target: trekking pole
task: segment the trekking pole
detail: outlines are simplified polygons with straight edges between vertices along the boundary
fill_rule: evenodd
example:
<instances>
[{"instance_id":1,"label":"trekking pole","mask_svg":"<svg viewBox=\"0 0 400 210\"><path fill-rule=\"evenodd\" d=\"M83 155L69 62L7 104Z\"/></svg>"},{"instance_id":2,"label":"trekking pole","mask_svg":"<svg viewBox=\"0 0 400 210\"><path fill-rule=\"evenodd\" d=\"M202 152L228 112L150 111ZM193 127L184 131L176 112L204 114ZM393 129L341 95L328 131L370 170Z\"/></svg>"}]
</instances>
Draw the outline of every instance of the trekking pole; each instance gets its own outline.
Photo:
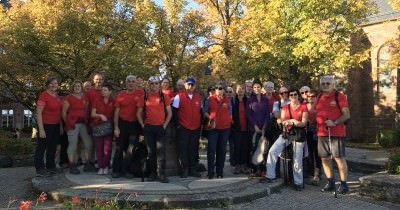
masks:
<instances>
[{"instance_id":1,"label":"trekking pole","mask_svg":"<svg viewBox=\"0 0 400 210\"><path fill-rule=\"evenodd\" d=\"M332 149L332 143L331 138L330 127L328 127L328 139L330 148L331 158L332 163L334 159ZM337 198L337 194L335 181L334 180L334 176L332 176L332 177L334 184L334 197ZM332 169L332 174L334 173Z\"/></svg>"}]
</instances>

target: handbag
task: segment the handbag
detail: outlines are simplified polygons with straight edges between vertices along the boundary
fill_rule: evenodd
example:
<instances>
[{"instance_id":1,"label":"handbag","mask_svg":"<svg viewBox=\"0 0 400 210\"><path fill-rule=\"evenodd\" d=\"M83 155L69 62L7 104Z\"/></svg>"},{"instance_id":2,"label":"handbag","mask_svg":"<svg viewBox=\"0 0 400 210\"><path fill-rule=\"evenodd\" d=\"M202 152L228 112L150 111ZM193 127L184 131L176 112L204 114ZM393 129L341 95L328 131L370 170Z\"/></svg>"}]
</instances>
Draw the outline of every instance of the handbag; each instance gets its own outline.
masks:
<instances>
[{"instance_id":1,"label":"handbag","mask_svg":"<svg viewBox=\"0 0 400 210\"><path fill-rule=\"evenodd\" d=\"M264 159L264 153L266 152L269 145L268 146L268 142L265 136L261 136L258 142L257 148L256 149L252 156L252 163L255 165L261 164ZM257 133L254 133L253 138L253 142L257 141L256 140Z\"/></svg>"},{"instance_id":2,"label":"handbag","mask_svg":"<svg viewBox=\"0 0 400 210\"><path fill-rule=\"evenodd\" d=\"M288 132L288 134L287 136L289 140L297 142L305 142L306 140L306 132L305 128L301 127L297 127L293 126ZM289 113L290 117L290 119L294 119L292 117L291 109L290 108L290 104L288 104Z\"/></svg>"},{"instance_id":3,"label":"handbag","mask_svg":"<svg viewBox=\"0 0 400 210\"><path fill-rule=\"evenodd\" d=\"M102 137L112 135L113 131L113 127L110 121L105 121L100 124L94 125L92 127L92 133L93 137Z\"/></svg>"}]
</instances>

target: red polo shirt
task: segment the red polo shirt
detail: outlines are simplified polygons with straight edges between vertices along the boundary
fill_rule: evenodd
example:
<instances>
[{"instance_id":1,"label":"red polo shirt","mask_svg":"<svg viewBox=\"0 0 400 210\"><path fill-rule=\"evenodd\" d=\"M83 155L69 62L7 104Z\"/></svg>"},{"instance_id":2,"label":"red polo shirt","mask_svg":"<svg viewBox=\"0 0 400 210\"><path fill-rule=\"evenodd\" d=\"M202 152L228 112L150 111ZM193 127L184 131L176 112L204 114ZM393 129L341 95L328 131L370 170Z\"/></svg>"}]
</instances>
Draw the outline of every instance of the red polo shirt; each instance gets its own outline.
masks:
<instances>
[{"instance_id":1,"label":"red polo shirt","mask_svg":"<svg viewBox=\"0 0 400 210\"><path fill-rule=\"evenodd\" d=\"M178 116L180 125L187 129L191 130L195 130L199 128L200 128L201 120L200 121L201 115L200 111L202 100L199 94L197 93L193 93L193 96L191 100L187 92L181 92L177 95L179 95L179 101Z\"/></svg>"},{"instance_id":2,"label":"red polo shirt","mask_svg":"<svg viewBox=\"0 0 400 210\"><path fill-rule=\"evenodd\" d=\"M48 124L52 125L59 124L61 119L61 117L62 103L57 94L54 95L54 96L50 94L46 91L45 91L40 94L37 102L37 106L43 107L42 118L43 124Z\"/></svg>"},{"instance_id":3,"label":"red polo shirt","mask_svg":"<svg viewBox=\"0 0 400 210\"><path fill-rule=\"evenodd\" d=\"M165 107L169 106L171 104L171 100L168 96L164 95L164 103L160 102L160 92L153 92L155 93L148 92L147 95L147 99L146 104L143 103L145 103L144 99L144 95L141 97L139 102L138 103L138 107L141 108L145 106L145 119L144 123L147 124L156 126L163 125L165 121Z\"/></svg>"},{"instance_id":4,"label":"red polo shirt","mask_svg":"<svg viewBox=\"0 0 400 210\"><path fill-rule=\"evenodd\" d=\"M105 103L103 99L103 97L95 101L92 107L92 109L96 109L96 113L98 114L102 114L106 116L107 120L113 123L114 104L114 99L110 96L108 103ZM98 117L94 117L92 121L93 124L101 124L103 121Z\"/></svg>"},{"instance_id":5,"label":"red polo shirt","mask_svg":"<svg viewBox=\"0 0 400 210\"><path fill-rule=\"evenodd\" d=\"M87 97L83 96L81 98L77 98L77 97L73 95L69 95L65 97L64 101L68 102L69 106L68 110L67 111L67 120L65 123L65 130L68 131L72 129L74 129L74 125L78 122L85 123L86 121L86 111L88 103Z\"/></svg>"},{"instance_id":6,"label":"red polo shirt","mask_svg":"<svg viewBox=\"0 0 400 210\"><path fill-rule=\"evenodd\" d=\"M317 114L316 113L317 133L318 136L328 136L328 131L326 127L325 121L329 119L330 120L334 121L339 118L342 114L338 107L336 103L335 96L335 91L337 90L332 90L328 95L322 94L320 98L316 102L316 107L315 107ZM340 137L346 137L346 129L343 123L330 128L330 132L331 136ZM339 106L342 108L344 107L348 107L347 99L345 95L339 92L338 97Z\"/></svg>"},{"instance_id":7,"label":"red polo shirt","mask_svg":"<svg viewBox=\"0 0 400 210\"><path fill-rule=\"evenodd\" d=\"M141 96L140 92L136 91L131 93L129 93L126 91L121 91L117 97L116 101L115 102L115 106L116 108L120 108L119 114L119 118L126 121L131 122L136 122L137 120L136 114L137 110L137 106Z\"/></svg>"},{"instance_id":8,"label":"red polo shirt","mask_svg":"<svg viewBox=\"0 0 400 210\"><path fill-rule=\"evenodd\" d=\"M169 97L171 100L175 97L175 93L170 89L166 89L162 90L162 91L164 95Z\"/></svg>"},{"instance_id":9,"label":"red polo shirt","mask_svg":"<svg viewBox=\"0 0 400 210\"><path fill-rule=\"evenodd\" d=\"M96 101L102 98L102 90L100 89L91 88L86 92L86 96L89 102L90 106L94 106L93 105L95 102Z\"/></svg>"},{"instance_id":10,"label":"red polo shirt","mask_svg":"<svg viewBox=\"0 0 400 210\"><path fill-rule=\"evenodd\" d=\"M291 104L290 109L292 116L292 118L290 118L289 107L288 105L283 106L282 109L285 113L285 119L295 119L301 122L302 120L302 115L303 113L307 113L308 111L306 104L300 104L295 110Z\"/></svg>"},{"instance_id":11,"label":"red polo shirt","mask_svg":"<svg viewBox=\"0 0 400 210\"><path fill-rule=\"evenodd\" d=\"M209 97L209 107L210 119L215 119L216 121L216 129L226 129L231 127L231 121L232 121L230 113L230 102L228 97L224 97L221 99L215 95ZM219 107L220 105L221 107L219 113L218 111ZM218 112L218 116L217 113L217 111Z\"/></svg>"}]
</instances>

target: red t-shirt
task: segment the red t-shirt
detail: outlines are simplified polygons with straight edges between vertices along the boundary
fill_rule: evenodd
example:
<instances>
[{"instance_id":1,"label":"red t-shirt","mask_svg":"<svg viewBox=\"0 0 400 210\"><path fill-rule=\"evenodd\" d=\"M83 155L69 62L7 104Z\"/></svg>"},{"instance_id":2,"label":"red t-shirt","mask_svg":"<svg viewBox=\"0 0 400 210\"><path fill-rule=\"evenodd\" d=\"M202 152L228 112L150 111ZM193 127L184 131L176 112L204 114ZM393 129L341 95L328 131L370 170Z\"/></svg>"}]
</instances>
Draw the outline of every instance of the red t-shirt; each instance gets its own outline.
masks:
<instances>
[{"instance_id":1,"label":"red t-shirt","mask_svg":"<svg viewBox=\"0 0 400 210\"><path fill-rule=\"evenodd\" d=\"M93 105L97 100L102 99L102 93L101 89L90 88L86 93L86 96L88 100L91 107L93 107Z\"/></svg>"},{"instance_id":2,"label":"red t-shirt","mask_svg":"<svg viewBox=\"0 0 400 210\"><path fill-rule=\"evenodd\" d=\"M137 110L138 103L141 97L140 92L137 92L129 93L126 91L121 91L117 97L116 101L115 102L115 106L116 108L120 108L119 114L119 118L129 122L136 122L137 120L136 114Z\"/></svg>"},{"instance_id":3,"label":"red t-shirt","mask_svg":"<svg viewBox=\"0 0 400 210\"><path fill-rule=\"evenodd\" d=\"M147 98L145 110L145 119L144 123L147 124L156 126L163 125L165 121L165 107L169 106L171 104L171 100L168 96L164 95L164 103L160 102L160 93L158 92L152 93L148 92L147 94ZM138 107L144 107L144 97L143 95L138 103Z\"/></svg>"},{"instance_id":4,"label":"red t-shirt","mask_svg":"<svg viewBox=\"0 0 400 210\"><path fill-rule=\"evenodd\" d=\"M335 90L332 90L328 95L322 94L320 98L316 102L316 107L315 107L317 114L316 118L317 126L317 136L328 136L328 131L326 127L325 121L329 119L330 120L334 121L339 118L342 114L338 107L336 103L335 96ZM346 137L346 129L343 123L330 128L330 132L331 136L340 137ZM339 107L348 107L347 99L345 95L339 92L338 97Z\"/></svg>"},{"instance_id":5,"label":"red t-shirt","mask_svg":"<svg viewBox=\"0 0 400 210\"><path fill-rule=\"evenodd\" d=\"M73 129L74 129L74 125L79 122L84 123L86 122L86 111L88 103L88 99L84 96L80 98L78 98L73 95L69 95L65 97L64 101L68 102L69 106L68 110L67 111L67 120L65 123L65 130L67 131Z\"/></svg>"},{"instance_id":6,"label":"red t-shirt","mask_svg":"<svg viewBox=\"0 0 400 210\"><path fill-rule=\"evenodd\" d=\"M37 106L43 107L42 118L43 124L49 124L53 125L58 124L60 123L61 117L62 103L57 94L53 95L51 95L46 91L45 91L40 94L37 102Z\"/></svg>"},{"instance_id":7,"label":"red t-shirt","mask_svg":"<svg viewBox=\"0 0 400 210\"><path fill-rule=\"evenodd\" d=\"M246 104L242 101L239 101L239 118L241 131L247 131L246 112L245 108Z\"/></svg>"},{"instance_id":8,"label":"red t-shirt","mask_svg":"<svg viewBox=\"0 0 400 210\"><path fill-rule=\"evenodd\" d=\"M279 96L275 94L272 94L270 98L266 97L269 99L269 103L270 113L272 113L273 107L274 102L280 100Z\"/></svg>"},{"instance_id":9,"label":"red t-shirt","mask_svg":"<svg viewBox=\"0 0 400 210\"><path fill-rule=\"evenodd\" d=\"M308 111L307 106L304 104L300 104L295 110L292 105L291 107L290 105L290 109L292 116L292 118L290 117L289 108L288 104L284 106L283 105L282 109L285 113L285 119L293 119L297 120L301 122L302 121L302 117L303 113L307 113Z\"/></svg>"},{"instance_id":10,"label":"red t-shirt","mask_svg":"<svg viewBox=\"0 0 400 210\"><path fill-rule=\"evenodd\" d=\"M209 107L210 119L215 119L216 121L216 129L226 129L231 127L231 121L232 121L230 113L230 102L228 97L225 97L221 99L219 98L215 95L209 97ZM219 106L221 106L220 110L217 117L217 111L218 113Z\"/></svg>"},{"instance_id":11,"label":"red t-shirt","mask_svg":"<svg viewBox=\"0 0 400 210\"><path fill-rule=\"evenodd\" d=\"M106 116L107 120L113 123L114 104L114 100L110 95L110 97L107 104L104 102L103 98L101 98L95 101L92 107L92 110L95 109L97 114L102 114ZM93 124L101 124L103 121L98 117L94 117L92 121Z\"/></svg>"},{"instance_id":12,"label":"red t-shirt","mask_svg":"<svg viewBox=\"0 0 400 210\"><path fill-rule=\"evenodd\" d=\"M162 90L163 94L167 96L172 100L175 96L175 93L170 89L166 89Z\"/></svg>"}]
</instances>

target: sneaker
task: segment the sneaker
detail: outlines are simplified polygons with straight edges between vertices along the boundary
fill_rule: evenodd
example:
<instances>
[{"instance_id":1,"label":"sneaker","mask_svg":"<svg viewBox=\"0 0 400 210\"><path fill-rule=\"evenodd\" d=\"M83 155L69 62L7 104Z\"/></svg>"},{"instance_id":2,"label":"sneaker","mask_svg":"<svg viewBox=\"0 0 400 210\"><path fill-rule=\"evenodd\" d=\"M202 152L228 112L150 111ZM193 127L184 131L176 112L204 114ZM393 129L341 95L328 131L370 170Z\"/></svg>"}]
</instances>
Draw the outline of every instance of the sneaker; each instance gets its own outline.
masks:
<instances>
[{"instance_id":1,"label":"sneaker","mask_svg":"<svg viewBox=\"0 0 400 210\"><path fill-rule=\"evenodd\" d=\"M38 177L47 177L51 174L48 173L46 169L37 169L36 172Z\"/></svg>"},{"instance_id":2,"label":"sneaker","mask_svg":"<svg viewBox=\"0 0 400 210\"><path fill-rule=\"evenodd\" d=\"M277 179L266 178L268 177L262 177L264 178L260 179L260 183L272 183Z\"/></svg>"},{"instance_id":3,"label":"sneaker","mask_svg":"<svg viewBox=\"0 0 400 210\"><path fill-rule=\"evenodd\" d=\"M69 169L69 173L72 174L80 174L80 172L78 168L77 169L76 165L71 165Z\"/></svg>"},{"instance_id":4,"label":"sneaker","mask_svg":"<svg viewBox=\"0 0 400 210\"><path fill-rule=\"evenodd\" d=\"M108 175L109 173L109 169L108 168L104 168L103 171L103 175Z\"/></svg>"},{"instance_id":5,"label":"sneaker","mask_svg":"<svg viewBox=\"0 0 400 210\"><path fill-rule=\"evenodd\" d=\"M97 175L98 174L99 175L103 175L104 174L104 170L105 169L102 168L98 169Z\"/></svg>"},{"instance_id":6,"label":"sneaker","mask_svg":"<svg viewBox=\"0 0 400 210\"><path fill-rule=\"evenodd\" d=\"M333 179L328 179L328 183L325 185L323 189L320 190L323 192L328 192L333 191L335 187L335 183Z\"/></svg>"},{"instance_id":7,"label":"sneaker","mask_svg":"<svg viewBox=\"0 0 400 210\"><path fill-rule=\"evenodd\" d=\"M93 164L89 162L85 163L83 170L85 172L95 172L97 171Z\"/></svg>"},{"instance_id":8,"label":"sneaker","mask_svg":"<svg viewBox=\"0 0 400 210\"><path fill-rule=\"evenodd\" d=\"M347 183L344 183L342 182L339 187L337 191L338 194L342 194L343 195L349 192L349 189Z\"/></svg>"}]
</instances>

